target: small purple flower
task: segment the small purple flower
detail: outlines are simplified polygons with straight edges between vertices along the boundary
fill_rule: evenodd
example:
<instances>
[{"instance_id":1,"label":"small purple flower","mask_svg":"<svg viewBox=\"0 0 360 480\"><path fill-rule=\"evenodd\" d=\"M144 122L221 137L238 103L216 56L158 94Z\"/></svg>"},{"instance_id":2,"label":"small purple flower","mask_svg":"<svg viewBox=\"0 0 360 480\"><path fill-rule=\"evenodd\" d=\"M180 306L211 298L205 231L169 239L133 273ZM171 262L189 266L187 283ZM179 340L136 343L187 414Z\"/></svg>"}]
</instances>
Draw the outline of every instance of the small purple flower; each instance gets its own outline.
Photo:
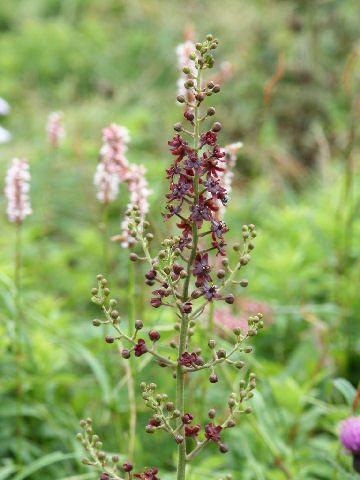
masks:
<instances>
[{"instance_id":1,"label":"small purple flower","mask_svg":"<svg viewBox=\"0 0 360 480\"><path fill-rule=\"evenodd\" d=\"M197 253L199 254L196 254L194 262L193 275L196 276L199 286L203 284L205 282L212 282L212 279L210 275L210 270L211 272L212 268L208 263L208 254L203 254Z\"/></svg>"},{"instance_id":2,"label":"small purple flower","mask_svg":"<svg viewBox=\"0 0 360 480\"><path fill-rule=\"evenodd\" d=\"M342 444L346 449L350 451L353 456L353 465L356 472L360 473L360 416L356 417L350 417L342 422L340 424L340 440Z\"/></svg>"}]
</instances>

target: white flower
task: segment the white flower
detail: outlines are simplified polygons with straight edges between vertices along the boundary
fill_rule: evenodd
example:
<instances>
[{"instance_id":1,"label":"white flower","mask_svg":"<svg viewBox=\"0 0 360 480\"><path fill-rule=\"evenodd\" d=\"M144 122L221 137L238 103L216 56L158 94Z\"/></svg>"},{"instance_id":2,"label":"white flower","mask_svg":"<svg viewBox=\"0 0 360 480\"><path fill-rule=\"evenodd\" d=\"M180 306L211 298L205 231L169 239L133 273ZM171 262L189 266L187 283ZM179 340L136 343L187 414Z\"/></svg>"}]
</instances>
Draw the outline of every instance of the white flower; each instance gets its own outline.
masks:
<instances>
[{"instance_id":1,"label":"white flower","mask_svg":"<svg viewBox=\"0 0 360 480\"><path fill-rule=\"evenodd\" d=\"M99 162L94 177L94 184L97 188L97 198L102 204L107 204L116 199L119 193L119 178L117 174L113 171L107 169L107 165L103 162Z\"/></svg>"},{"instance_id":2,"label":"white flower","mask_svg":"<svg viewBox=\"0 0 360 480\"><path fill-rule=\"evenodd\" d=\"M30 184L29 185L30 178L29 167L26 159L24 158L20 159L14 158L7 172L6 179L5 194L8 200L7 213L9 220L13 222L20 223L24 220L26 216L32 213L29 196Z\"/></svg>"},{"instance_id":3,"label":"white flower","mask_svg":"<svg viewBox=\"0 0 360 480\"><path fill-rule=\"evenodd\" d=\"M11 133L6 129L1 126L0 127L0 143L7 143L11 138Z\"/></svg>"},{"instance_id":4,"label":"white flower","mask_svg":"<svg viewBox=\"0 0 360 480\"><path fill-rule=\"evenodd\" d=\"M10 111L10 106L6 100L1 97L0 98L0 115L7 115Z\"/></svg>"},{"instance_id":5,"label":"white flower","mask_svg":"<svg viewBox=\"0 0 360 480\"><path fill-rule=\"evenodd\" d=\"M94 179L94 183L98 188L97 197L101 203L108 203L116 199L119 193L119 185L123 182L128 180L129 174L129 164L125 154L127 150L127 144L130 140L129 132L126 127L114 123L103 129L103 144L100 149L99 153L100 157L100 162L97 168Z\"/></svg>"},{"instance_id":6,"label":"white flower","mask_svg":"<svg viewBox=\"0 0 360 480\"><path fill-rule=\"evenodd\" d=\"M184 83L188 77L187 75L183 73L183 67L189 67L191 74L196 76L197 74L194 62L190 60L189 55L195 51L195 47L194 43L189 40L185 42L180 44L176 48L176 52L178 60L178 67L181 73L179 78L177 82L177 91L178 95L182 95L190 101L192 100L191 95L191 91L186 89L184 86Z\"/></svg>"},{"instance_id":7,"label":"white flower","mask_svg":"<svg viewBox=\"0 0 360 480\"><path fill-rule=\"evenodd\" d=\"M234 175L233 170L235 166L237 157L238 150L243 147L243 142L237 142L225 146L223 150L226 154L225 158L225 162L224 171L219 173L219 175L221 186L225 188L228 196L232 190L232 180ZM219 207L219 215L220 219L224 217L225 212L225 208L223 204L219 201L218 203Z\"/></svg>"}]
</instances>

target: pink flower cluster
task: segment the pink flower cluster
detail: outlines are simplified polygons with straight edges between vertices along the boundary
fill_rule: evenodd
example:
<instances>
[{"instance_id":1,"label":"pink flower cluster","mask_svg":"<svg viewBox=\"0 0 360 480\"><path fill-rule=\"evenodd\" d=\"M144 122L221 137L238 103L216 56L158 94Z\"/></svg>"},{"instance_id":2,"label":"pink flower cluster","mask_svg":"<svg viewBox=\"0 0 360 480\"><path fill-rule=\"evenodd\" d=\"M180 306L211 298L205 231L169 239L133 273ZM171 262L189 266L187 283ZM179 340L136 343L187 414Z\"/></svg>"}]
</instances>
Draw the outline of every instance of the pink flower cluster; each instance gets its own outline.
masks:
<instances>
[{"instance_id":1,"label":"pink flower cluster","mask_svg":"<svg viewBox=\"0 0 360 480\"><path fill-rule=\"evenodd\" d=\"M65 136L65 128L63 122L63 113L59 111L49 113L46 129L47 134L49 143L53 148L57 148L62 140Z\"/></svg>"},{"instance_id":2,"label":"pink flower cluster","mask_svg":"<svg viewBox=\"0 0 360 480\"><path fill-rule=\"evenodd\" d=\"M232 180L234 175L233 170L236 164L237 154L239 150L243 146L242 142L237 142L225 146L223 150L224 150L225 154L225 166L223 172L219 172L220 182L221 186L227 190L228 196L232 190L231 186L232 184ZM218 213L219 219L223 218L225 214L225 208L223 204L218 201L219 210Z\"/></svg>"},{"instance_id":3,"label":"pink flower cluster","mask_svg":"<svg viewBox=\"0 0 360 480\"><path fill-rule=\"evenodd\" d=\"M130 192L130 202L127 207L131 211L135 205L137 207L140 214L140 221L138 228L142 230L145 217L149 210L149 206L148 197L151 192L145 177L146 170L144 166L142 165L131 164L129 168L128 183L128 188ZM122 247L128 247L135 243L138 240L130 235L129 226L130 217L126 216L121 224L122 230Z\"/></svg>"},{"instance_id":4,"label":"pink flower cluster","mask_svg":"<svg viewBox=\"0 0 360 480\"><path fill-rule=\"evenodd\" d=\"M217 308L214 312L214 319L215 323L231 331L236 327L240 327L243 333L247 334L248 328L248 317L251 315L255 315L258 311L262 312L266 315L267 323L271 323L273 321L271 308L267 303L251 299L241 298L236 303L236 311L240 310L241 314L235 315L230 307Z\"/></svg>"},{"instance_id":5,"label":"pink flower cluster","mask_svg":"<svg viewBox=\"0 0 360 480\"><path fill-rule=\"evenodd\" d=\"M10 221L20 224L25 218L27 216L32 213L29 196L30 184L29 185L30 178L29 167L26 159L24 158L20 159L14 158L11 165L8 170L5 181L6 182L5 193L8 201L7 214Z\"/></svg>"},{"instance_id":6,"label":"pink flower cluster","mask_svg":"<svg viewBox=\"0 0 360 480\"><path fill-rule=\"evenodd\" d=\"M146 170L144 165L130 164L125 155L127 149L127 145L130 140L129 132L126 127L117 125L113 123L103 130L103 144L100 150L100 160L94 178L94 183L97 187L97 197L100 202L107 205L118 197L120 183L127 182L130 195L130 201L126 208L131 211L135 205L140 213L140 221L138 228L142 229L142 223L149 209L148 196L151 192L145 177ZM136 242L136 238L132 237L129 230L130 217L126 216L121 225L122 229L122 246L127 247Z\"/></svg>"},{"instance_id":7,"label":"pink flower cluster","mask_svg":"<svg viewBox=\"0 0 360 480\"><path fill-rule=\"evenodd\" d=\"M184 87L184 83L189 76L183 73L183 67L189 67L191 74L196 75L196 70L194 64L189 57L191 53L195 51L195 46L193 42L188 40L183 43L179 44L176 49L176 53L178 60L178 66L181 73L177 83L178 95L183 95L188 101L192 101L193 96L190 90Z\"/></svg>"},{"instance_id":8,"label":"pink flower cluster","mask_svg":"<svg viewBox=\"0 0 360 480\"><path fill-rule=\"evenodd\" d=\"M116 199L119 193L119 184L128 180L129 170L129 164L125 154L127 150L127 144L130 140L128 129L126 127L113 124L103 130L103 144L100 150L100 158L94 178L94 184L97 188L97 197L100 202L104 204L108 204Z\"/></svg>"}]
</instances>

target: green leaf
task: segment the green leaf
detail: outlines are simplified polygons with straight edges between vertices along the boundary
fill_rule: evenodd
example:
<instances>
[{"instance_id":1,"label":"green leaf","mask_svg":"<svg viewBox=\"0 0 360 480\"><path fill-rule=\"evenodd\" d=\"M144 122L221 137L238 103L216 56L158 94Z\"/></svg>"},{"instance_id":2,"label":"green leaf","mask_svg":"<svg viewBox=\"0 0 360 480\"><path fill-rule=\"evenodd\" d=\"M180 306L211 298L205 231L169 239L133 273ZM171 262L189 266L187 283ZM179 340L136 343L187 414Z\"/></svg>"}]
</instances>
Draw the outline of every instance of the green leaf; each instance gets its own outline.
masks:
<instances>
[{"instance_id":1,"label":"green leaf","mask_svg":"<svg viewBox=\"0 0 360 480\"><path fill-rule=\"evenodd\" d=\"M337 392L340 392L345 400L347 405L351 406L354 400L356 394L356 390L352 384L347 380L343 378L337 378L331 382L331 385L329 393L329 397L331 398L333 393L334 388Z\"/></svg>"},{"instance_id":2,"label":"green leaf","mask_svg":"<svg viewBox=\"0 0 360 480\"><path fill-rule=\"evenodd\" d=\"M65 454L61 452L54 452L44 456L29 464L25 467L11 480L23 480L27 478L34 473L42 469L47 466L57 462L72 458L76 455L72 453L70 454Z\"/></svg>"}]
</instances>

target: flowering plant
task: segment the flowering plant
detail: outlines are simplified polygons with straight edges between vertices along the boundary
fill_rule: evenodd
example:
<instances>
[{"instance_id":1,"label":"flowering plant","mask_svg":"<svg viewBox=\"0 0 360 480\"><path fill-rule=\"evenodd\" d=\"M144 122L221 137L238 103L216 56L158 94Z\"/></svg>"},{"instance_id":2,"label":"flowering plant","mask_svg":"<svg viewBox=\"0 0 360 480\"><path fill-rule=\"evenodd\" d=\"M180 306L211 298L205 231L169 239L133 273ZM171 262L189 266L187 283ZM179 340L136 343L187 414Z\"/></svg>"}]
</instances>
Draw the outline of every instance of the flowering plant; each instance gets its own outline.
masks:
<instances>
[{"instance_id":1,"label":"flowering plant","mask_svg":"<svg viewBox=\"0 0 360 480\"><path fill-rule=\"evenodd\" d=\"M101 308L106 319L93 321L94 326L111 325L116 333L105 337L107 343L121 342L121 354L124 359L149 355L176 380L176 391L173 401L170 394L157 392L157 384L142 382L140 386L145 404L153 412L145 431L151 435L160 430L165 431L173 440L178 449L177 480L186 479L186 464L192 461L209 443L217 443L220 453L227 453L228 447L223 439L227 429L235 427L239 415L252 413L247 403L252 397L256 384L255 373L250 373L247 380L241 379L238 392L230 392L227 403L228 413L222 422L216 420L216 411L211 407L208 413L209 422L204 426L194 416L189 405L185 406L185 377L208 372L210 384L218 383L217 367L223 363L241 370L246 364L236 355L251 353L253 349L248 341L264 326L261 313L249 317L247 330L235 326L233 347L229 351L216 347L216 340L208 338L209 354L201 356L201 352L191 344L196 327L211 335L211 325L206 329L203 322L198 321L215 302L234 303L235 296L227 291L229 286L237 284L244 288L249 284L246 278L238 278L239 272L249 263L257 234L254 225L243 225L242 242L232 245L238 259L233 267L226 256L227 243L225 237L229 229L222 219L222 208L228 204L228 193L225 184L230 182L229 175L224 175L228 157L218 144L218 133L223 126L216 121L209 130L202 131L201 125L216 112L212 105L203 111L203 106L207 98L220 92L220 85L212 81L203 82L202 74L214 65L213 51L218 47L218 40L209 35L203 43L197 43L189 54L183 70L185 77L184 87L188 94L178 94L177 101L185 107L184 114L187 126L179 122L174 125L175 135L168 143L173 160L166 172L170 185L166 198L166 207L162 215L165 221L175 217L179 234L163 239L161 250L153 257L150 252L151 234L146 232L150 225L144 218L142 207L134 201L127 212L127 226L131 238L142 246L144 257L131 250L130 260L148 262L149 268L145 275L145 283L153 289L150 303L153 308L170 308L176 320L174 326L177 338L170 343L177 353L173 355L165 355L161 353L160 331L151 328L146 335L139 335L144 326L142 320L136 320L132 329L128 332L123 328L115 299L111 297L107 279L102 275L97 276L97 286L92 289L92 301ZM88 453L82 463L97 466L101 471L101 479L122 479L118 464L119 458L116 454L111 458L101 450L102 443L92 428L92 420L81 420L84 432L77 435ZM133 466L130 460L121 465L126 477L159 480L158 468L147 468L141 473L132 474Z\"/></svg>"}]
</instances>

